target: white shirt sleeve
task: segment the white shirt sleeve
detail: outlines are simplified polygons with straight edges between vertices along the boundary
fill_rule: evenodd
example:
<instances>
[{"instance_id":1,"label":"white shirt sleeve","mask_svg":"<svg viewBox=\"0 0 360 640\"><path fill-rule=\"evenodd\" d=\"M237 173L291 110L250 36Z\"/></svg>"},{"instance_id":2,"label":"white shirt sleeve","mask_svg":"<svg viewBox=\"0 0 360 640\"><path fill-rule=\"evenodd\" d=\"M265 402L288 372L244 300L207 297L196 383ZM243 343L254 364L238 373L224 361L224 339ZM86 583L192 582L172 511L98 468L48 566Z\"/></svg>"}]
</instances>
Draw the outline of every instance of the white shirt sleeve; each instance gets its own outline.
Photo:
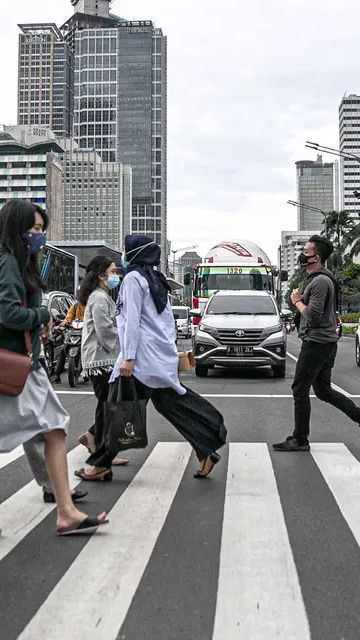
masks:
<instances>
[{"instance_id":1,"label":"white shirt sleeve","mask_svg":"<svg viewBox=\"0 0 360 640\"><path fill-rule=\"evenodd\" d=\"M124 352L124 356L126 360L135 360L139 344L140 336L140 325L142 306L143 304L144 292L139 281L136 277L125 277L123 284L123 289L122 293L123 297L123 310L125 321Z\"/></svg>"}]
</instances>

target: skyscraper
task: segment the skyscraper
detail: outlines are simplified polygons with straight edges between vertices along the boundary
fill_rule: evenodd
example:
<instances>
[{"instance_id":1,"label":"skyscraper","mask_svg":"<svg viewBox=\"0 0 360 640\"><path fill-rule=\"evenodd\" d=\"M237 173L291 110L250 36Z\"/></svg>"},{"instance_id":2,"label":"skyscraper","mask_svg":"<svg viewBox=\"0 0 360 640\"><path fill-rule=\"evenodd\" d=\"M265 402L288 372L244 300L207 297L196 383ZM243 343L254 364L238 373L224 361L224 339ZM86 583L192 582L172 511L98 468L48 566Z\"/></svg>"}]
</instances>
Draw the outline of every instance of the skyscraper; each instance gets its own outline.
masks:
<instances>
[{"instance_id":1,"label":"skyscraper","mask_svg":"<svg viewBox=\"0 0 360 640\"><path fill-rule=\"evenodd\" d=\"M105 162L116 162L133 166L132 231L148 234L162 246L163 268L166 260L167 213L167 41L161 30L150 21L127 21L110 13L110 0L71 0L75 14L59 29L54 25L21 25L19 69L19 122L51 125L62 138L72 132L75 140L83 150L96 150ZM52 114L52 96L61 96L52 85L52 71L55 61L52 55L55 41L61 44L68 60L63 69L72 81L68 93L62 95L63 104L70 104L70 127L74 123L70 131L63 126L61 131L55 126ZM31 47L23 50L21 37L31 34ZM47 34L44 48L35 38L43 37L43 32ZM34 83L30 70L33 65L35 69ZM48 93L41 95L43 85ZM74 92L74 105L71 99Z\"/></svg>"},{"instance_id":2,"label":"skyscraper","mask_svg":"<svg viewBox=\"0 0 360 640\"><path fill-rule=\"evenodd\" d=\"M119 251L123 246L123 236L131 232L132 171L130 166L114 162L103 162L99 154L93 150L81 150L72 139L64 139L59 142L63 149L62 162L64 170L63 191L64 221L63 240L95 240L102 239Z\"/></svg>"},{"instance_id":3,"label":"skyscraper","mask_svg":"<svg viewBox=\"0 0 360 640\"><path fill-rule=\"evenodd\" d=\"M322 156L318 155L316 161L300 161L296 162L296 171L297 201L304 204L320 209L326 213L330 212L334 210L334 167L333 163L323 163ZM298 207L298 230L311 230L316 229L320 230L324 227L323 214L311 211L303 207Z\"/></svg>"},{"instance_id":4,"label":"skyscraper","mask_svg":"<svg viewBox=\"0 0 360 640\"><path fill-rule=\"evenodd\" d=\"M19 25L21 32L19 36L18 85L18 125L33 125L46 126L53 130L55 134L61 137L70 135L72 131L73 109L73 55L56 24L37 24Z\"/></svg>"},{"instance_id":5,"label":"skyscraper","mask_svg":"<svg viewBox=\"0 0 360 640\"><path fill-rule=\"evenodd\" d=\"M63 35L75 53L75 80L74 137L82 149L95 149L105 161L119 162L133 166L133 190L132 231L147 234L162 246L163 266L165 268L167 224L167 41L161 30L150 21L127 21L110 13L108 0L80 0L75 6L75 13L62 28Z\"/></svg>"},{"instance_id":6,"label":"skyscraper","mask_svg":"<svg viewBox=\"0 0 360 640\"><path fill-rule=\"evenodd\" d=\"M342 99L339 109L339 130L340 150L345 153L347 152L360 156L360 96L352 94ZM353 217L360 215L360 202L354 195L354 190L360 190L360 164L358 160L341 158L340 163L341 205L341 209L345 211Z\"/></svg>"}]
</instances>

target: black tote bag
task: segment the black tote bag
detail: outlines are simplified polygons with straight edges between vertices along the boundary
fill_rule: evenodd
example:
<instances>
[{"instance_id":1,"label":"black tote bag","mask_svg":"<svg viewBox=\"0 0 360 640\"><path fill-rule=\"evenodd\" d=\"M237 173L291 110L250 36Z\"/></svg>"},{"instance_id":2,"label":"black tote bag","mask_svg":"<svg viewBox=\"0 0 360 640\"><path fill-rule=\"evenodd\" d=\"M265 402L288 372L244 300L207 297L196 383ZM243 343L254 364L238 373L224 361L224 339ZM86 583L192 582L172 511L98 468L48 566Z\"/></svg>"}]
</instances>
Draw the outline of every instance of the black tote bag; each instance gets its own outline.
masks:
<instances>
[{"instance_id":1,"label":"black tote bag","mask_svg":"<svg viewBox=\"0 0 360 640\"><path fill-rule=\"evenodd\" d=\"M119 377L114 383L110 385L108 400L104 405L104 415L106 427L105 442L103 443L108 451L121 451L129 449L144 448L147 446L148 442L146 426L146 413L147 399L139 399L133 378L123 378Z\"/></svg>"}]
</instances>

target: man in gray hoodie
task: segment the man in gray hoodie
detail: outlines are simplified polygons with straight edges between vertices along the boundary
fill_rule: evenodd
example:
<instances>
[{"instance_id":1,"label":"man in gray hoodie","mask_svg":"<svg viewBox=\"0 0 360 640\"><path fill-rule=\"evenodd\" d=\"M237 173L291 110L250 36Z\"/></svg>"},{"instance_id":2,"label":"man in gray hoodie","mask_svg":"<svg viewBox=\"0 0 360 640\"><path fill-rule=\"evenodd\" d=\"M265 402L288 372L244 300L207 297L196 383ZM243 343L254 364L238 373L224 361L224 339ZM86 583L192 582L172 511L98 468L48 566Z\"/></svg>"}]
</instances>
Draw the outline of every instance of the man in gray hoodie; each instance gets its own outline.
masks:
<instances>
[{"instance_id":1,"label":"man in gray hoodie","mask_svg":"<svg viewBox=\"0 0 360 640\"><path fill-rule=\"evenodd\" d=\"M333 244L323 236L313 235L306 244L303 251L299 256L299 263L308 273L303 293L294 288L290 299L299 313L299 325L298 330L302 345L296 368L292 389L294 400L295 428L292 436L287 437L285 441L272 446L274 450L281 451L309 451L310 411L310 389L312 385L316 396L320 399L338 408L356 423L360 424L360 408L349 398L331 387L331 374L337 351L336 317L337 297L337 284L332 274L323 266L333 251Z\"/></svg>"}]
</instances>

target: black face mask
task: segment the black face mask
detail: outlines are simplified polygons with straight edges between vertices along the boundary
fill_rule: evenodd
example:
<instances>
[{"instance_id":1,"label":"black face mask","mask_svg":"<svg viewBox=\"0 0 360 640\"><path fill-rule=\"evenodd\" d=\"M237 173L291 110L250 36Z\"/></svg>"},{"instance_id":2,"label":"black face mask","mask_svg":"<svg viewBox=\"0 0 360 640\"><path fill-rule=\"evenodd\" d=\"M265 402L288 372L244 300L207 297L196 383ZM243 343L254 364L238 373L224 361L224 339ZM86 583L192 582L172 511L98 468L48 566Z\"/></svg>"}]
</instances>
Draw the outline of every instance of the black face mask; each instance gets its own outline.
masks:
<instances>
[{"instance_id":1,"label":"black face mask","mask_svg":"<svg viewBox=\"0 0 360 640\"><path fill-rule=\"evenodd\" d=\"M303 252L301 252L298 257L298 261L301 266L305 267L310 264L313 264L318 261L310 262L310 259L314 257L318 257L317 254L313 254L309 256L307 255Z\"/></svg>"}]
</instances>

